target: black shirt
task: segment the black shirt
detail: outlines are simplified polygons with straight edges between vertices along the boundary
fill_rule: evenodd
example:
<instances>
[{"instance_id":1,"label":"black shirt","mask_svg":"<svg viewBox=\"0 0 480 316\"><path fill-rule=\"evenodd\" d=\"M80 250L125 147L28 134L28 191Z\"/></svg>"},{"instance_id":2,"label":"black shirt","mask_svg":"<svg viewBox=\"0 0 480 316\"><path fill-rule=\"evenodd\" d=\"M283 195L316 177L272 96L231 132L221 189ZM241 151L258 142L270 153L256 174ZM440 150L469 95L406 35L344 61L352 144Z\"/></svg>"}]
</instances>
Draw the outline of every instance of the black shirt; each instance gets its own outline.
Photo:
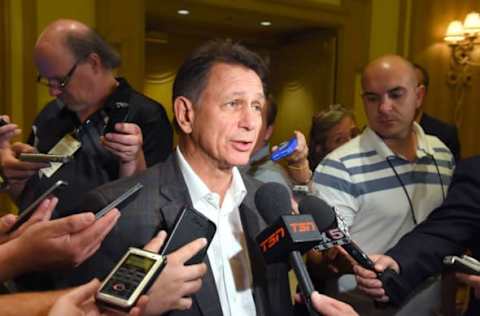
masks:
<instances>
[{"instance_id":1,"label":"black shirt","mask_svg":"<svg viewBox=\"0 0 480 316\"><path fill-rule=\"evenodd\" d=\"M112 109L116 102L128 103L129 113L127 121L138 125L142 131L144 144L143 149L147 167L164 160L172 151L173 131L163 106L157 102L142 95L132 89L125 79L117 78L119 85L107 99L104 106L81 124L76 114L55 100L49 102L37 117L34 123L35 132L30 135L28 143L32 145L35 144L39 152L46 153L54 146L67 134L72 134L82 143L81 147L74 155L74 159L60 168L50 178L35 176L29 180L19 199L19 206L21 210L26 207L58 180L64 180L70 183L68 187L57 193L59 201L53 217L63 216L68 212L73 211L82 199L83 194L100 185L117 179L119 174L119 160L101 145L100 140L109 113Z\"/></svg>"}]
</instances>

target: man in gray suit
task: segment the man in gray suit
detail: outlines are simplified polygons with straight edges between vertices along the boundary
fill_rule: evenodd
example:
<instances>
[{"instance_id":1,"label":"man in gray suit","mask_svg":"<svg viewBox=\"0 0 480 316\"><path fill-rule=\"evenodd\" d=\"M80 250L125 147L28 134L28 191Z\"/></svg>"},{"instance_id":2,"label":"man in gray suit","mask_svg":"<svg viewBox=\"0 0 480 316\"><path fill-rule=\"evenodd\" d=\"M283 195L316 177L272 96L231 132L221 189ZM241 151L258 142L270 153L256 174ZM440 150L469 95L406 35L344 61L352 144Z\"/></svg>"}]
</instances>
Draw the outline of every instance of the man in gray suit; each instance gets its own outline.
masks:
<instances>
[{"instance_id":1,"label":"man in gray suit","mask_svg":"<svg viewBox=\"0 0 480 316\"><path fill-rule=\"evenodd\" d=\"M144 246L161 228L170 233L177 216L185 206L193 207L215 223L218 229L208 250L206 259L208 271L198 292L192 296L190 309L180 312L175 310L171 315L293 315L286 264L266 265L254 238L267 225L254 205L254 195L259 185L257 181L240 173L236 166L247 164L262 123L261 113L265 103L267 68L259 56L240 45L227 41L215 41L207 43L194 52L179 69L173 88L173 104L176 128L179 133L179 144L175 152L163 163L158 164L135 176L119 180L101 187L90 193L80 209L99 209L139 181L144 185L143 190L121 210L122 216L97 253L90 259L59 281L58 285L71 285L83 283L95 276L101 278L106 275L129 246Z\"/></svg>"}]
</instances>

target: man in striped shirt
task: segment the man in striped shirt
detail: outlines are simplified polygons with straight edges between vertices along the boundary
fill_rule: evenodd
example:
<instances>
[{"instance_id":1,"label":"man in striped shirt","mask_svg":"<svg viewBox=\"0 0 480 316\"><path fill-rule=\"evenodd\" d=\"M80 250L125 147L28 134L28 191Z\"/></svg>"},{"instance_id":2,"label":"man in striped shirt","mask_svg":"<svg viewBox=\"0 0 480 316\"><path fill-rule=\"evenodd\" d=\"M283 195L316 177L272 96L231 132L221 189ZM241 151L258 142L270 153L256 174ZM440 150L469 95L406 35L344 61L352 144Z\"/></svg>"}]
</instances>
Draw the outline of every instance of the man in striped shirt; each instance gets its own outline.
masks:
<instances>
[{"instance_id":1,"label":"man in striped shirt","mask_svg":"<svg viewBox=\"0 0 480 316\"><path fill-rule=\"evenodd\" d=\"M399 56L387 55L374 60L366 66L362 76L363 99L368 122L368 126L362 134L334 151L325 158L316 169L314 175L314 189L317 195L333 206L345 222L353 239L366 253L383 253L390 248L406 233L426 218L431 211L442 203L449 185L454 166L454 160L448 148L436 137L424 134L423 130L414 120L416 110L421 104L424 93L424 87L418 84L413 66L406 60ZM327 293L350 303L362 315L431 315L440 306L440 291L438 282L427 285L425 290L400 309L375 309L372 301L355 290L356 284L353 274L344 274L339 279L327 281Z\"/></svg>"}]
</instances>

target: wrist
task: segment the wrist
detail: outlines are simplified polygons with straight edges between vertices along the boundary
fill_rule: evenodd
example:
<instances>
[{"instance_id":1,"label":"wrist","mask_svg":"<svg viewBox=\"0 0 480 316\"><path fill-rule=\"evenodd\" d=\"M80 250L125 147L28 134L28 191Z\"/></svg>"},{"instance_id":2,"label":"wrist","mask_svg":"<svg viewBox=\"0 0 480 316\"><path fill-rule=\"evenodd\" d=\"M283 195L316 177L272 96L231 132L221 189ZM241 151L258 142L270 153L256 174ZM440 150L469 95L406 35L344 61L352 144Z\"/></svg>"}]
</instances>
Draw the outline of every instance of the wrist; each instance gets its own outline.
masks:
<instances>
[{"instance_id":1,"label":"wrist","mask_svg":"<svg viewBox=\"0 0 480 316\"><path fill-rule=\"evenodd\" d=\"M28 254L20 238L16 238L2 244L0 254L0 281L5 281L27 272L27 264L30 260L29 259Z\"/></svg>"}]
</instances>

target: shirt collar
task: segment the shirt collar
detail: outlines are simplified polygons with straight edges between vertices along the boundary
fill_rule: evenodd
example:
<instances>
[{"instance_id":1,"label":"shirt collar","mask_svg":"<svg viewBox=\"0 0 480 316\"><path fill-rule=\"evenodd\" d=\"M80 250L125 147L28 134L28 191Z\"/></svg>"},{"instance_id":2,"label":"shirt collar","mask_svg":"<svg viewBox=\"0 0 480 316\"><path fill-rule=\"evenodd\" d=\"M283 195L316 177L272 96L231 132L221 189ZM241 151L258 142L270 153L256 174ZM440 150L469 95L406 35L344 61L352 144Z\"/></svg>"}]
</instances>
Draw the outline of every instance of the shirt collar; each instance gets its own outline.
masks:
<instances>
[{"instance_id":1,"label":"shirt collar","mask_svg":"<svg viewBox=\"0 0 480 316\"><path fill-rule=\"evenodd\" d=\"M194 205L207 196L213 193L207 186L191 167L184 157L179 147L177 146L176 150L178 158L179 166L181 172L183 176L189 192L191 200ZM240 173L237 167L233 167L232 172L232 181L226 194L232 194L233 201L237 207L241 204L247 193L247 191Z\"/></svg>"},{"instance_id":2,"label":"shirt collar","mask_svg":"<svg viewBox=\"0 0 480 316\"><path fill-rule=\"evenodd\" d=\"M372 147L376 150L379 155L386 159L389 157L393 157L397 156L385 143L368 125L365 129L364 134L370 142ZM414 122L412 127L417 139L417 145L416 154L418 159L422 158L426 156L433 156L433 149L427 140L427 137L420 125Z\"/></svg>"}]
</instances>

